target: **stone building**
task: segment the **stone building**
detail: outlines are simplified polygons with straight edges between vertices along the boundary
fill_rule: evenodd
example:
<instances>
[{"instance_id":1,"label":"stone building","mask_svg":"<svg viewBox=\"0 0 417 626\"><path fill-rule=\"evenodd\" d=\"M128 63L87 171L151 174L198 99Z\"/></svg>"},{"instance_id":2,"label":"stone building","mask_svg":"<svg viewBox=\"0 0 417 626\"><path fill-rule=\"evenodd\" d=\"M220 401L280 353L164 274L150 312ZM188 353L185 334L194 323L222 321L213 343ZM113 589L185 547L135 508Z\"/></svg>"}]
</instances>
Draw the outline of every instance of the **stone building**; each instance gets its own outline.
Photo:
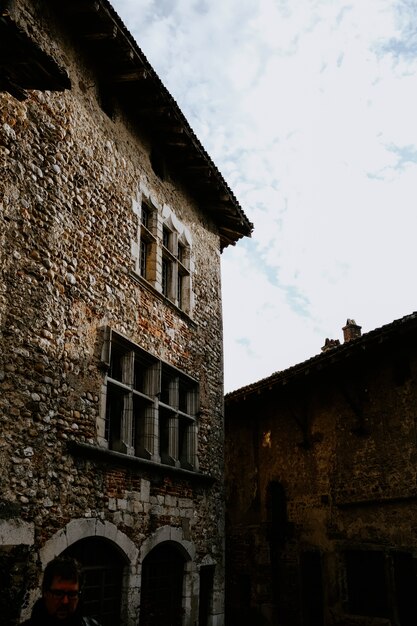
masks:
<instances>
[{"instance_id":1,"label":"stone building","mask_svg":"<svg viewBox=\"0 0 417 626\"><path fill-rule=\"evenodd\" d=\"M410 626L417 621L417 318L415 313L363 335L354 320L349 320L344 329L344 343L327 339L322 354L227 395L225 400L226 466L226 611L230 624L262 624L286 626Z\"/></svg>"},{"instance_id":2,"label":"stone building","mask_svg":"<svg viewBox=\"0 0 417 626\"><path fill-rule=\"evenodd\" d=\"M230 189L193 132L179 108L107 0L0 0L0 258L0 461L0 607L2 624L13 625L27 617L37 596L41 572L50 558L64 553L78 556L86 573L85 612L99 616L104 625L220 626L224 621L223 363L220 268L221 250L251 233L252 227Z\"/></svg>"}]
</instances>

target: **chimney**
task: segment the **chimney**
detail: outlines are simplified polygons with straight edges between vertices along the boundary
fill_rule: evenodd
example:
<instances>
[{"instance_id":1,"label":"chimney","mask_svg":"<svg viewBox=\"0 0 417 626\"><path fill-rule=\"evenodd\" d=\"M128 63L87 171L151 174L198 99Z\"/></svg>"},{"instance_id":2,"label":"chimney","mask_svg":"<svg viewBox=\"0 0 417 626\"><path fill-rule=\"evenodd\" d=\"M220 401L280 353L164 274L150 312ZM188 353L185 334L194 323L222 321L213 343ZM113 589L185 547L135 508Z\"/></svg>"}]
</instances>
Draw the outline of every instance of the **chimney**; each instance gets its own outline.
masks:
<instances>
[{"instance_id":1,"label":"chimney","mask_svg":"<svg viewBox=\"0 0 417 626\"><path fill-rule=\"evenodd\" d=\"M361 336L361 326L357 325L354 319L347 319L346 325L343 327L344 341L346 343L355 339Z\"/></svg>"},{"instance_id":2,"label":"chimney","mask_svg":"<svg viewBox=\"0 0 417 626\"><path fill-rule=\"evenodd\" d=\"M337 339L332 339L326 338L324 346L320 350L324 352L340 345L340 341Z\"/></svg>"}]
</instances>

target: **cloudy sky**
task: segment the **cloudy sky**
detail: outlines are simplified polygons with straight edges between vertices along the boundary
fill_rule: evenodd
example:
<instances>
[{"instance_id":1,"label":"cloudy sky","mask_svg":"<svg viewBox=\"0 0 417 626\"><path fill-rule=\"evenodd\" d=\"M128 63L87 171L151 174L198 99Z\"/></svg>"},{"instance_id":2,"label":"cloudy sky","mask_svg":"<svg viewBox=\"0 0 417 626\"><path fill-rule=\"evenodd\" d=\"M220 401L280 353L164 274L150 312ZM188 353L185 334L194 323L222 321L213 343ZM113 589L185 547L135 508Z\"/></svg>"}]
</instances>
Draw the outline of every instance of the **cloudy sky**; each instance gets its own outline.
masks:
<instances>
[{"instance_id":1,"label":"cloudy sky","mask_svg":"<svg viewBox=\"0 0 417 626\"><path fill-rule=\"evenodd\" d=\"M255 226L254 235L222 253L225 349L225 388L228 392L291 366L319 353L326 337L342 340L342 326L352 317L366 332L416 310L417 224L417 0L111 0L115 8L176 101Z\"/></svg>"}]
</instances>

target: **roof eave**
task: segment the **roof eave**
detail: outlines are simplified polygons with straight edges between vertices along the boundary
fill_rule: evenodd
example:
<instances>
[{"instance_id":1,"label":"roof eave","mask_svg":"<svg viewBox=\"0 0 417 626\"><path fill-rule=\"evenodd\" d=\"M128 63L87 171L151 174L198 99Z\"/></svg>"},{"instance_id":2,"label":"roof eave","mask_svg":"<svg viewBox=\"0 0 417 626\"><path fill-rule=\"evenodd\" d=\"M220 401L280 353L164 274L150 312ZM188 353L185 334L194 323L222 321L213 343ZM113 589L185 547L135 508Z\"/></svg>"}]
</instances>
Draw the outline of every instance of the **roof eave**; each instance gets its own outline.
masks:
<instances>
[{"instance_id":1,"label":"roof eave","mask_svg":"<svg viewBox=\"0 0 417 626\"><path fill-rule=\"evenodd\" d=\"M225 402L236 402L250 398L286 385L294 381L298 381L327 368L357 355L362 351L369 351L387 340L392 340L398 333L398 336L417 331L417 311L369 332L355 339L325 351L289 368L274 373L270 376L226 394Z\"/></svg>"},{"instance_id":2,"label":"roof eave","mask_svg":"<svg viewBox=\"0 0 417 626\"><path fill-rule=\"evenodd\" d=\"M83 41L84 45L103 69L102 83L121 102L128 102L132 112L147 128L168 157L173 168L177 170L200 203L202 209L210 214L219 228L221 249L234 244L243 237L250 237L254 226L248 219L232 191L195 134L181 110L108 0L74 0L60 4L50 0L50 5L65 16L66 24L72 25L74 35Z\"/></svg>"}]
</instances>

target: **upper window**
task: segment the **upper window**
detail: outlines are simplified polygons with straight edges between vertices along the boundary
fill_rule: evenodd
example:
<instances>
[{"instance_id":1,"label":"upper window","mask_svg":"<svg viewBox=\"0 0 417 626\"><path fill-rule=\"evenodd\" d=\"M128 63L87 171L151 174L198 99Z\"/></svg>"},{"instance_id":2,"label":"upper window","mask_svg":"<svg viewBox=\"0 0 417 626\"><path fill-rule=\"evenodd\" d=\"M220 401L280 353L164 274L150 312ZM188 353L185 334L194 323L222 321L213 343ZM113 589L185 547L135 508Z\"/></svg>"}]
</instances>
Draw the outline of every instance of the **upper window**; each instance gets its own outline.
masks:
<instances>
[{"instance_id":1,"label":"upper window","mask_svg":"<svg viewBox=\"0 0 417 626\"><path fill-rule=\"evenodd\" d=\"M118 334L112 331L107 344L108 354L106 358L108 369L106 378L105 429L104 435L110 449L120 452L187 469L197 469L196 417L198 412L198 384L195 380L173 367L159 360Z\"/></svg>"},{"instance_id":2,"label":"upper window","mask_svg":"<svg viewBox=\"0 0 417 626\"><path fill-rule=\"evenodd\" d=\"M132 247L136 272L153 286L166 298L176 306L188 314L191 314L193 303L192 299L191 252L191 237L188 231L176 218L169 207L157 208L149 198L142 194L141 204L136 211L139 217L139 235L137 243L133 242Z\"/></svg>"},{"instance_id":3,"label":"upper window","mask_svg":"<svg viewBox=\"0 0 417 626\"><path fill-rule=\"evenodd\" d=\"M157 246L156 242L157 216L156 209L149 203L143 201L141 206L140 221L139 248L138 271L141 276L147 280L152 281L156 279L156 266Z\"/></svg>"},{"instance_id":4,"label":"upper window","mask_svg":"<svg viewBox=\"0 0 417 626\"><path fill-rule=\"evenodd\" d=\"M166 221L163 226L162 273L162 293L176 304L179 308L186 309L189 303L191 285L190 264L190 248L184 240L173 229Z\"/></svg>"},{"instance_id":5,"label":"upper window","mask_svg":"<svg viewBox=\"0 0 417 626\"><path fill-rule=\"evenodd\" d=\"M178 306L183 309L186 304L188 306L190 297L191 287L190 258L190 247L188 246L179 239L178 241L177 254L177 290Z\"/></svg>"}]
</instances>

